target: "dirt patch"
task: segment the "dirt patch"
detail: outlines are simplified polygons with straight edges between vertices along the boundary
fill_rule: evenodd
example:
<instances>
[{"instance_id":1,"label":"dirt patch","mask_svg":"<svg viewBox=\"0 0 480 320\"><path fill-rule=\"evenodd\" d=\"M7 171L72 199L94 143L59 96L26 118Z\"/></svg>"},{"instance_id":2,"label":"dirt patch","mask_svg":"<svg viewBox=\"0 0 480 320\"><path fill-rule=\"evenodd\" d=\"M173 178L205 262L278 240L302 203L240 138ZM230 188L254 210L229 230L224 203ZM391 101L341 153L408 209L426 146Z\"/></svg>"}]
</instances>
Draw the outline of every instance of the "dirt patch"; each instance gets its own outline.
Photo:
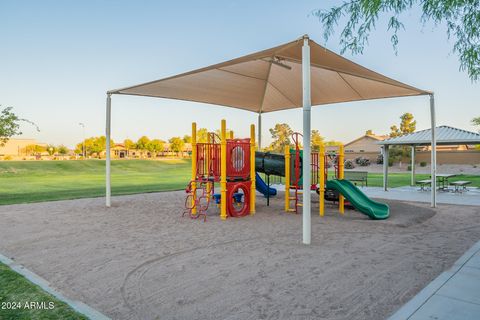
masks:
<instances>
[{"instance_id":1,"label":"dirt patch","mask_svg":"<svg viewBox=\"0 0 480 320\"><path fill-rule=\"evenodd\" d=\"M348 210L341 216L333 205L328 205L325 217L319 217L317 204L312 205L312 246L301 245L301 215L283 213L282 195L271 200L271 206L267 208L263 197L257 197L258 206L256 216L222 221L215 215L209 216L206 222L181 217L184 198L184 192L161 193L114 197L112 209L104 208L103 198L8 206L0 206L0 251L45 278L70 297L84 302L115 319L313 319L385 319L440 273L451 266L460 255L480 238L480 208L442 205L434 211L427 205L388 200L392 213L390 220L374 221L355 211Z\"/></svg>"}]
</instances>

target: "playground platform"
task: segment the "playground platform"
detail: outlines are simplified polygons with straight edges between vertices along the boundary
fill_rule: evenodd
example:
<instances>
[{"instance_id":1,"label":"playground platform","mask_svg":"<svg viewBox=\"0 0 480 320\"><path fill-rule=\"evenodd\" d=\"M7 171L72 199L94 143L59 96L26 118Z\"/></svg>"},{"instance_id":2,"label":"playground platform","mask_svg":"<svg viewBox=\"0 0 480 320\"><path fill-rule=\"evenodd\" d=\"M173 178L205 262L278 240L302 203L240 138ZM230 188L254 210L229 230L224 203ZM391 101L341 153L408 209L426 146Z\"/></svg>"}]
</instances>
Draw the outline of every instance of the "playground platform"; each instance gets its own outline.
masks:
<instances>
[{"instance_id":1,"label":"playground platform","mask_svg":"<svg viewBox=\"0 0 480 320\"><path fill-rule=\"evenodd\" d=\"M389 318L389 320L396 320L405 319L414 320L418 319L457 320L480 319L480 278L480 240L461 257L457 261L452 268L442 273L434 280Z\"/></svg>"}]
</instances>

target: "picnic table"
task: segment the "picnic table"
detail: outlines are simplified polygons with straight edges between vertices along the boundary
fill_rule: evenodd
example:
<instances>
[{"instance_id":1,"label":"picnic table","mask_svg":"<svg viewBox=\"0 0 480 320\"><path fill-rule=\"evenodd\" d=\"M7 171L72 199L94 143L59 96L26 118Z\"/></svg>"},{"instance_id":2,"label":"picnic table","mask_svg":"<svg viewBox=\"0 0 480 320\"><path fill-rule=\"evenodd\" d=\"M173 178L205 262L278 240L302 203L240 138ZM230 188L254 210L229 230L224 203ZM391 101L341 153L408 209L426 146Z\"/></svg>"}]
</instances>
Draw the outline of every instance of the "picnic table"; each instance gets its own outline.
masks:
<instances>
[{"instance_id":1,"label":"picnic table","mask_svg":"<svg viewBox=\"0 0 480 320\"><path fill-rule=\"evenodd\" d=\"M451 182L450 185L453 185L455 189L454 188L454 192L462 192L467 191L467 185L471 184L473 182L469 181L453 181L455 182Z\"/></svg>"},{"instance_id":2,"label":"picnic table","mask_svg":"<svg viewBox=\"0 0 480 320\"><path fill-rule=\"evenodd\" d=\"M416 181L416 184L420 185L420 191L425 191L427 186L430 185L431 185L431 179L424 179L426 180L422 180Z\"/></svg>"},{"instance_id":3,"label":"picnic table","mask_svg":"<svg viewBox=\"0 0 480 320\"><path fill-rule=\"evenodd\" d=\"M444 174L440 173L435 175L439 184L438 189L443 191L448 190L448 184L449 186L448 179L455 177L458 174Z\"/></svg>"}]
</instances>

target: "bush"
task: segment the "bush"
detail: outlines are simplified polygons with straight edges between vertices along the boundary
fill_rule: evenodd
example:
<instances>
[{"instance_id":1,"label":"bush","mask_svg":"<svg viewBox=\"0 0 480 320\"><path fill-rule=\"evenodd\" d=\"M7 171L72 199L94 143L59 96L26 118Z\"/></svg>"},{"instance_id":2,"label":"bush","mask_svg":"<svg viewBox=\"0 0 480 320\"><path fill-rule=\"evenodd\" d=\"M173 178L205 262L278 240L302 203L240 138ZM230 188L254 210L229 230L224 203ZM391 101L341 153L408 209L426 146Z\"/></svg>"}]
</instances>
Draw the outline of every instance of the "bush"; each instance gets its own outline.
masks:
<instances>
[{"instance_id":1,"label":"bush","mask_svg":"<svg viewBox=\"0 0 480 320\"><path fill-rule=\"evenodd\" d=\"M393 159L390 158L388 161L388 166L391 167L392 167L394 162Z\"/></svg>"},{"instance_id":2,"label":"bush","mask_svg":"<svg viewBox=\"0 0 480 320\"><path fill-rule=\"evenodd\" d=\"M377 154L376 163L377 164L383 164L383 156L384 155L380 154L378 156Z\"/></svg>"},{"instance_id":3,"label":"bush","mask_svg":"<svg viewBox=\"0 0 480 320\"><path fill-rule=\"evenodd\" d=\"M370 164L370 160L367 158L361 157L359 157L355 159L355 163L361 166L369 166Z\"/></svg>"},{"instance_id":4,"label":"bush","mask_svg":"<svg viewBox=\"0 0 480 320\"><path fill-rule=\"evenodd\" d=\"M426 167L427 163L425 161L421 161L423 162L420 162L420 166L422 167Z\"/></svg>"},{"instance_id":5,"label":"bush","mask_svg":"<svg viewBox=\"0 0 480 320\"><path fill-rule=\"evenodd\" d=\"M351 169L355 168L354 161L350 160L346 160L345 159L344 164L345 169Z\"/></svg>"},{"instance_id":6,"label":"bush","mask_svg":"<svg viewBox=\"0 0 480 320\"><path fill-rule=\"evenodd\" d=\"M7 160L8 161L13 159L14 158L10 155L6 155L3 159L3 160Z\"/></svg>"},{"instance_id":7,"label":"bush","mask_svg":"<svg viewBox=\"0 0 480 320\"><path fill-rule=\"evenodd\" d=\"M410 165L407 166L407 171L412 171L412 166Z\"/></svg>"}]
</instances>

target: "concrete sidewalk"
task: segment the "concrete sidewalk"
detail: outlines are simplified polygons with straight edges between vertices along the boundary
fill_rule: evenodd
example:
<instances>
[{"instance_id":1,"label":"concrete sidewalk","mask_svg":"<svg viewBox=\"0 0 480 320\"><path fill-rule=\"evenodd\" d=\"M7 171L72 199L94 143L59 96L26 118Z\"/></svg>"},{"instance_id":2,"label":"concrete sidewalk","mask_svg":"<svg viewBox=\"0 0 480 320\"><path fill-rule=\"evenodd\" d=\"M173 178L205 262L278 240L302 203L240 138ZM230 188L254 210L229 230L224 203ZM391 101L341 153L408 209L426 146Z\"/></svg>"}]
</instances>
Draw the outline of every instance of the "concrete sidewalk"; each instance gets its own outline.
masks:
<instances>
[{"instance_id":1,"label":"concrete sidewalk","mask_svg":"<svg viewBox=\"0 0 480 320\"><path fill-rule=\"evenodd\" d=\"M426 191L420 191L418 187L405 186L405 187L390 188L388 191L384 191L382 187L359 187L367 196L375 198L406 201L421 202L429 203L431 200L431 195L430 190ZM444 204L450 204L467 205L480 206L480 189L476 188L468 188L466 192L451 192L437 191L437 203Z\"/></svg>"},{"instance_id":2,"label":"concrete sidewalk","mask_svg":"<svg viewBox=\"0 0 480 320\"><path fill-rule=\"evenodd\" d=\"M480 319L480 240L462 256L453 266L450 270L444 272L434 280L411 300L388 319L392 320L403 320L407 319L412 320L426 319L449 320L457 320Z\"/></svg>"}]
</instances>

